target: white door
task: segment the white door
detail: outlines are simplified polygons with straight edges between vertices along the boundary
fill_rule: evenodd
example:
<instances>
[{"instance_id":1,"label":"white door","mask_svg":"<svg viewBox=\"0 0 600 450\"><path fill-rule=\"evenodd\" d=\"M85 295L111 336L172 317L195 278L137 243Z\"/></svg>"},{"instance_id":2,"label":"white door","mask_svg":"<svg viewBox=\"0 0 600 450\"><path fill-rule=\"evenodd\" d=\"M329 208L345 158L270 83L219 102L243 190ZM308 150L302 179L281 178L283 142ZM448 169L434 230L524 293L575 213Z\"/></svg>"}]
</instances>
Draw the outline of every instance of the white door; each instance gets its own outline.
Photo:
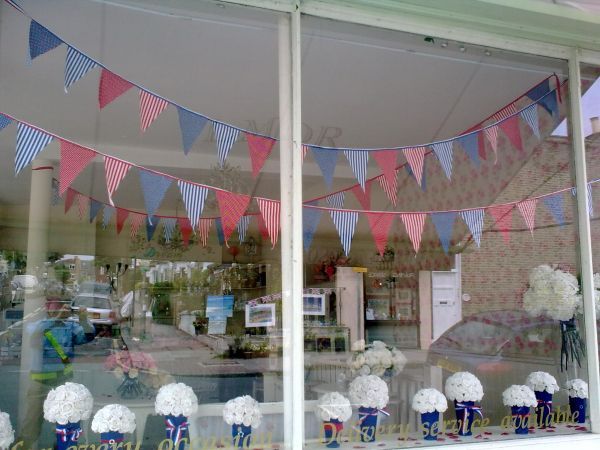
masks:
<instances>
[{"instance_id":1,"label":"white door","mask_svg":"<svg viewBox=\"0 0 600 450\"><path fill-rule=\"evenodd\" d=\"M460 271L437 272L435 270L432 274L432 313L433 325L432 327L433 341L437 340L445 331L462 319L462 311L460 297Z\"/></svg>"}]
</instances>

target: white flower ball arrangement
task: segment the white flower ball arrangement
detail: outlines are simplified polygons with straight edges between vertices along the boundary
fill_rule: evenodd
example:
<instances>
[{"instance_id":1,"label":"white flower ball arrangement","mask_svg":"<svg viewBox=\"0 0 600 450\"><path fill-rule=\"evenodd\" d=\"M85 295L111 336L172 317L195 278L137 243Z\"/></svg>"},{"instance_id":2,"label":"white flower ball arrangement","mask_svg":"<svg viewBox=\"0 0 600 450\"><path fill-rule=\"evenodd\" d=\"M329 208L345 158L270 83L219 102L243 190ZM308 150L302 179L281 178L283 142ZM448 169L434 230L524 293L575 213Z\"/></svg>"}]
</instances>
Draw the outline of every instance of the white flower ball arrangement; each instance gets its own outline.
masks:
<instances>
[{"instance_id":1,"label":"white flower ball arrangement","mask_svg":"<svg viewBox=\"0 0 600 450\"><path fill-rule=\"evenodd\" d=\"M160 415L183 416L188 417L196 412L198 408L198 401L197 397L191 388L183 383L171 383L161 387L158 392L155 402L155 412Z\"/></svg>"},{"instance_id":2,"label":"white flower ball arrangement","mask_svg":"<svg viewBox=\"0 0 600 450\"><path fill-rule=\"evenodd\" d=\"M526 380L526 385L534 391L542 392L545 391L550 394L554 394L555 392L559 391L559 387L557 383L555 378L551 375L545 372L541 371L537 371L529 374Z\"/></svg>"},{"instance_id":3,"label":"white flower ball arrangement","mask_svg":"<svg viewBox=\"0 0 600 450\"><path fill-rule=\"evenodd\" d=\"M533 269L530 274L528 290L523 294L523 304L524 308L530 315L534 316L545 315L555 320L566 321L571 320L581 304L581 296L579 293L579 284L577 278L571 274L558 269L554 269L547 265L542 265Z\"/></svg>"},{"instance_id":4,"label":"white flower ball arrangement","mask_svg":"<svg viewBox=\"0 0 600 450\"><path fill-rule=\"evenodd\" d=\"M352 408L349 400L344 396L338 392L329 392L319 398L315 412L318 419L324 421L338 420L345 423L352 415Z\"/></svg>"},{"instance_id":5,"label":"white flower ball arrangement","mask_svg":"<svg viewBox=\"0 0 600 450\"><path fill-rule=\"evenodd\" d=\"M503 392L502 396L503 400L503 405L511 407L533 407L537 406L537 400L534 392L528 386L524 385L512 385Z\"/></svg>"},{"instance_id":6,"label":"white flower ball arrangement","mask_svg":"<svg viewBox=\"0 0 600 450\"><path fill-rule=\"evenodd\" d=\"M4 450L9 448L14 440L14 430L10 421L10 418L8 414L4 412L0 412L0 449Z\"/></svg>"},{"instance_id":7,"label":"white flower ball arrangement","mask_svg":"<svg viewBox=\"0 0 600 450\"><path fill-rule=\"evenodd\" d=\"M469 372L457 372L449 377L446 381L445 386L445 393L447 398L452 401L462 402L466 401L471 402L480 402L484 396L483 387L480 381L476 376Z\"/></svg>"},{"instance_id":8,"label":"white flower ball arrangement","mask_svg":"<svg viewBox=\"0 0 600 450\"><path fill-rule=\"evenodd\" d=\"M588 397L588 384L584 381L580 379L574 379L567 381L566 386L569 397L587 399Z\"/></svg>"},{"instance_id":9,"label":"white flower ball arrangement","mask_svg":"<svg viewBox=\"0 0 600 450\"><path fill-rule=\"evenodd\" d=\"M386 383L380 378L374 375L363 375L356 378L349 384L349 396L352 403L367 408L372 408L383 409L387 404L389 400L388 387Z\"/></svg>"},{"instance_id":10,"label":"white flower ball arrangement","mask_svg":"<svg viewBox=\"0 0 600 450\"><path fill-rule=\"evenodd\" d=\"M445 412L448 407L446 398L442 393L435 389L431 388L426 388L418 391L414 396L412 400L412 409L422 414L434 412Z\"/></svg>"},{"instance_id":11,"label":"white flower ball arrangement","mask_svg":"<svg viewBox=\"0 0 600 450\"><path fill-rule=\"evenodd\" d=\"M255 399L248 395L244 395L230 400L225 405L223 411L223 420L229 425L237 425L241 424L248 427L249 426L253 428L259 427L262 419L262 414L259 407L259 403Z\"/></svg>"},{"instance_id":12,"label":"white flower ball arrangement","mask_svg":"<svg viewBox=\"0 0 600 450\"><path fill-rule=\"evenodd\" d=\"M136 426L135 415L130 409L123 405L117 404L110 404L97 411L92 420L91 428L94 432L99 433L117 432L120 433L134 433Z\"/></svg>"},{"instance_id":13,"label":"white flower ball arrangement","mask_svg":"<svg viewBox=\"0 0 600 450\"><path fill-rule=\"evenodd\" d=\"M93 398L89 390L84 386L77 383L68 382L51 390L48 394L43 404L44 417L47 421L63 425L89 419L93 406Z\"/></svg>"},{"instance_id":14,"label":"white flower ball arrangement","mask_svg":"<svg viewBox=\"0 0 600 450\"><path fill-rule=\"evenodd\" d=\"M364 339L356 342L352 345L352 349L355 353L349 363L353 374L382 376L387 375L394 376L400 373L406 364L407 360L403 353L395 348L387 346L383 341L374 341L370 346L365 346Z\"/></svg>"}]
</instances>

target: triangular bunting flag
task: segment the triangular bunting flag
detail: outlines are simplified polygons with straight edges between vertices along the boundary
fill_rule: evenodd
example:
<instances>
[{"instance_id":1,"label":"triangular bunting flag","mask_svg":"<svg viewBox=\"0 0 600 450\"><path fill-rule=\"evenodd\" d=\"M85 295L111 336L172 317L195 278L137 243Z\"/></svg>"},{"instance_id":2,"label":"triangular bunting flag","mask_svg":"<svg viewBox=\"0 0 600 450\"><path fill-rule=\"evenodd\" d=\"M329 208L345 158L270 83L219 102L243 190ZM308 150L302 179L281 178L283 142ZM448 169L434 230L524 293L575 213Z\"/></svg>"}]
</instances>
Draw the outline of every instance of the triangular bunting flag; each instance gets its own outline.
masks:
<instances>
[{"instance_id":1,"label":"triangular bunting flag","mask_svg":"<svg viewBox=\"0 0 600 450\"><path fill-rule=\"evenodd\" d=\"M190 238L192 234L193 230L193 229L190 223L189 219L181 217L177 219L177 220L181 234L184 245L186 248L189 244Z\"/></svg>"},{"instance_id":2,"label":"triangular bunting flag","mask_svg":"<svg viewBox=\"0 0 600 450\"><path fill-rule=\"evenodd\" d=\"M86 75L91 69L97 66L95 62L86 56L70 46L68 46L65 67L65 75L64 88L66 93L69 87Z\"/></svg>"},{"instance_id":3,"label":"triangular bunting flag","mask_svg":"<svg viewBox=\"0 0 600 450\"><path fill-rule=\"evenodd\" d=\"M478 134L477 132L478 142L478 154L480 158L480 159L487 160L487 155L485 147L485 138L484 133L479 132Z\"/></svg>"},{"instance_id":4,"label":"triangular bunting flag","mask_svg":"<svg viewBox=\"0 0 600 450\"><path fill-rule=\"evenodd\" d=\"M431 146L441 165L447 178L451 179L453 167L453 141L445 141L436 143Z\"/></svg>"},{"instance_id":5,"label":"triangular bunting flag","mask_svg":"<svg viewBox=\"0 0 600 450\"><path fill-rule=\"evenodd\" d=\"M328 188L331 188L333 181L333 176L336 165L337 164L338 152L334 150L323 149L315 147L311 147L314 158L321 171L324 178L325 183Z\"/></svg>"},{"instance_id":6,"label":"triangular bunting flag","mask_svg":"<svg viewBox=\"0 0 600 450\"><path fill-rule=\"evenodd\" d=\"M426 214L422 213L412 213L408 214L400 214L401 219L406 229L416 254L418 252L420 247L422 232L425 224Z\"/></svg>"},{"instance_id":7,"label":"triangular bunting flag","mask_svg":"<svg viewBox=\"0 0 600 450\"><path fill-rule=\"evenodd\" d=\"M556 194L544 197L543 202L557 224L562 226L565 223L563 205L563 197L562 193L556 193Z\"/></svg>"},{"instance_id":8,"label":"triangular bunting flag","mask_svg":"<svg viewBox=\"0 0 600 450\"><path fill-rule=\"evenodd\" d=\"M479 167L480 163L478 148L478 133L472 133L461 136L457 139L459 143L463 148L469 157L476 167Z\"/></svg>"},{"instance_id":9,"label":"triangular bunting flag","mask_svg":"<svg viewBox=\"0 0 600 450\"><path fill-rule=\"evenodd\" d=\"M159 115L166 109L169 104L166 100L144 90L140 89L140 128L142 132L146 130Z\"/></svg>"},{"instance_id":10,"label":"triangular bunting flag","mask_svg":"<svg viewBox=\"0 0 600 450\"><path fill-rule=\"evenodd\" d=\"M308 145L304 145L304 143L301 147L302 155L302 162L304 162L304 160L308 151L309 147Z\"/></svg>"},{"instance_id":11,"label":"triangular bunting flag","mask_svg":"<svg viewBox=\"0 0 600 450\"><path fill-rule=\"evenodd\" d=\"M263 218L261 214L258 217L258 224L259 232L263 240L265 240L270 239L269 232L269 231Z\"/></svg>"},{"instance_id":12,"label":"triangular bunting flag","mask_svg":"<svg viewBox=\"0 0 600 450\"><path fill-rule=\"evenodd\" d=\"M397 179L395 175L392 180L392 184L390 185L387 178L384 176L379 176L378 179L382 189L386 194L390 200L395 207L397 203Z\"/></svg>"},{"instance_id":13,"label":"triangular bunting flag","mask_svg":"<svg viewBox=\"0 0 600 450\"><path fill-rule=\"evenodd\" d=\"M365 182L369 155L369 151L363 150L344 150L344 153L349 162L351 168L359 183L363 190L365 190Z\"/></svg>"},{"instance_id":14,"label":"triangular bunting flag","mask_svg":"<svg viewBox=\"0 0 600 450\"><path fill-rule=\"evenodd\" d=\"M223 123L217 122L213 122L213 126L217 143L219 162L222 168L232 147L237 139L239 134L239 130L228 125Z\"/></svg>"},{"instance_id":15,"label":"triangular bunting flag","mask_svg":"<svg viewBox=\"0 0 600 450\"><path fill-rule=\"evenodd\" d=\"M531 233L533 234L533 230L535 225L535 212L537 203L537 199L533 198L535 199L530 199L517 203L517 207L521 213L526 224Z\"/></svg>"},{"instance_id":16,"label":"triangular bunting flag","mask_svg":"<svg viewBox=\"0 0 600 450\"><path fill-rule=\"evenodd\" d=\"M354 186L351 190L364 210L370 210L371 201L370 197L371 193L371 181L367 181L365 185L365 191L358 185Z\"/></svg>"},{"instance_id":17,"label":"triangular bunting flag","mask_svg":"<svg viewBox=\"0 0 600 450\"><path fill-rule=\"evenodd\" d=\"M391 225L392 225L394 218L394 214L367 212L366 214L376 247L380 255L383 256L387 242Z\"/></svg>"},{"instance_id":18,"label":"triangular bunting flag","mask_svg":"<svg viewBox=\"0 0 600 450\"><path fill-rule=\"evenodd\" d=\"M345 196L345 192L341 191L330 195L326 197L327 204L332 208L341 209L344 207Z\"/></svg>"},{"instance_id":19,"label":"triangular bunting flag","mask_svg":"<svg viewBox=\"0 0 600 450\"><path fill-rule=\"evenodd\" d=\"M163 221L163 236L165 240L166 243L170 243L174 233L177 222L177 218L164 218Z\"/></svg>"},{"instance_id":20,"label":"triangular bunting flag","mask_svg":"<svg viewBox=\"0 0 600 450\"><path fill-rule=\"evenodd\" d=\"M164 197L166 192L170 186L172 181L171 179L140 168L139 170L140 181L143 194L146 211L150 220L160 205Z\"/></svg>"},{"instance_id":21,"label":"triangular bunting flag","mask_svg":"<svg viewBox=\"0 0 600 450\"><path fill-rule=\"evenodd\" d=\"M529 106L521 111L520 115L527 124L531 129L535 136L539 139L541 137L539 125L539 120L537 108L537 104L535 103Z\"/></svg>"},{"instance_id":22,"label":"triangular bunting flag","mask_svg":"<svg viewBox=\"0 0 600 450\"><path fill-rule=\"evenodd\" d=\"M303 208L303 242L304 250L308 251L310 248L314 234L321 218L322 210L317 208L310 208L307 203Z\"/></svg>"},{"instance_id":23,"label":"triangular bunting flag","mask_svg":"<svg viewBox=\"0 0 600 450\"><path fill-rule=\"evenodd\" d=\"M331 210L330 213L332 219L339 234L345 255L348 256L350 252L352 239L355 231L356 224L358 220L358 212L348 211L343 211Z\"/></svg>"},{"instance_id":24,"label":"triangular bunting flag","mask_svg":"<svg viewBox=\"0 0 600 450\"><path fill-rule=\"evenodd\" d=\"M280 225L280 202L278 201L261 198L257 198L257 202L271 241L273 249L277 245Z\"/></svg>"},{"instance_id":25,"label":"triangular bunting flag","mask_svg":"<svg viewBox=\"0 0 600 450\"><path fill-rule=\"evenodd\" d=\"M492 125L485 128L484 131L485 136L488 140L494 152L495 158L495 162L497 162L497 148L498 130L498 126L496 125Z\"/></svg>"},{"instance_id":26,"label":"triangular bunting flag","mask_svg":"<svg viewBox=\"0 0 600 450\"><path fill-rule=\"evenodd\" d=\"M29 51L30 59L32 60L38 56L43 54L59 46L64 42L47 29L35 21L31 19L29 34Z\"/></svg>"},{"instance_id":27,"label":"triangular bunting flag","mask_svg":"<svg viewBox=\"0 0 600 450\"><path fill-rule=\"evenodd\" d=\"M97 216L100 210L101 208L102 210L103 203L100 202L94 199L90 199L89 220L91 224Z\"/></svg>"},{"instance_id":28,"label":"triangular bunting flag","mask_svg":"<svg viewBox=\"0 0 600 450\"><path fill-rule=\"evenodd\" d=\"M151 241L160 221L160 217L153 217L151 221L149 216L147 216L146 225L146 230L147 242Z\"/></svg>"},{"instance_id":29,"label":"triangular bunting flag","mask_svg":"<svg viewBox=\"0 0 600 450\"><path fill-rule=\"evenodd\" d=\"M215 227L219 244L222 247L225 243L224 231L223 230L222 222L221 218L216 218L215 221Z\"/></svg>"},{"instance_id":30,"label":"triangular bunting flag","mask_svg":"<svg viewBox=\"0 0 600 450\"><path fill-rule=\"evenodd\" d=\"M139 229L141 225L146 219L147 216L143 214L137 213L131 213L130 224L130 237L132 240L136 238Z\"/></svg>"},{"instance_id":31,"label":"triangular bunting flag","mask_svg":"<svg viewBox=\"0 0 600 450\"><path fill-rule=\"evenodd\" d=\"M133 87L133 84L113 73L103 68L101 73L98 96L100 109L104 108L107 105Z\"/></svg>"},{"instance_id":32,"label":"triangular bunting flag","mask_svg":"<svg viewBox=\"0 0 600 450\"><path fill-rule=\"evenodd\" d=\"M85 214L85 211L89 202L89 198L81 194L77 194L78 211L79 219L82 220Z\"/></svg>"},{"instance_id":33,"label":"triangular bunting flag","mask_svg":"<svg viewBox=\"0 0 600 450\"><path fill-rule=\"evenodd\" d=\"M11 119L8 117L1 114L0 115L0 131L2 130L12 123L12 119Z\"/></svg>"},{"instance_id":34,"label":"triangular bunting flag","mask_svg":"<svg viewBox=\"0 0 600 450\"><path fill-rule=\"evenodd\" d=\"M246 215L242 216L241 216L237 224L237 229L239 240L240 243L244 242L246 237L247 230L249 225L251 216Z\"/></svg>"},{"instance_id":35,"label":"triangular bunting flag","mask_svg":"<svg viewBox=\"0 0 600 450\"><path fill-rule=\"evenodd\" d=\"M105 206L103 210L103 217L102 226L105 230L106 229L111 219L115 212L115 207L107 205L103 205Z\"/></svg>"},{"instance_id":36,"label":"triangular bunting flag","mask_svg":"<svg viewBox=\"0 0 600 450\"><path fill-rule=\"evenodd\" d=\"M187 155L198 137L202 132L207 122L206 118L198 114L178 106L177 109L182 138L182 142L184 153Z\"/></svg>"},{"instance_id":37,"label":"triangular bunting flag","mask_svg":"<svg viewBox=\"0 0 600 450\"><path fill-rule=\"evenodd\" d=\"M60 143L60 164L59 187L59 195L62 196L67 189L88 164L94 159L97 153L91 150L67 141L61 140Z\"/></svg>"},{"instance_id":38,"label":"triangular bunting flag","mask_svg":"<svg viewBox=\"0 0 600 450\"><path fill-rule=\"evenodd\" d=\"M450 245L453 232L453 228L455 220L457 213L453 211L448 212L432 213L430 216L433 223L438 234L440 241L445 253L447 254L449 250Z\"/></svg>"},{"instance_id":39,"label":"triangular bunting flag","mask_svg":"<svg viewBox=\"0 0 600 450\"><path fill-rule=\"evenodd\" d=\"M494 115L494 120L499 121L498 125L503 131L517 150L523 151L523 147L519 124L516 107L513 103Z\"/></svg>"},{"instance_id":40,"label":"triangular bunting flag","mask_svg":"<svg viewBox=\"0 0 600 450\"><path fill-rule=\"evenodd\" d=\"M276 141L274 139L256 135L249 133L245 133L247 141L250 158L251 160L253 177L256 178L262 169L265 162L268 158Z\"/></svg>"},{"instance_id":41,"label":"triangular bunting flag","mask_svg":"<svg viewBox=\"0 0 600 450\"><path fill-rule=\"evenodd\" d=\"M484 213L484 209L478 208L480 209L465 210L460 212L461 217L467 225L476 243L477 247L480 247L481 239L483 228Z\"/></svg>"},{"instance_id":42,"label":"triangular bunting flag","mask_svg":"<svg viewBox=\"0 0 600 450\"><path fill-rule=\"evenodd\" d=\"M492 207L488 208L488 211L492 217L495 223L493 228L501 232L503 239L507 245L510 241L510 232L512 228L512 213L514 206L510 204L506 205L499 205Z\"/></svg>"},{"instance_id":43,"label":"triangular bunting flag","mask_svg":"<svg viewBox=\"0 0 600 450\"><path fill-rule=\"evenodd\" d=\"M114 206L112 196L117 189L120 183L131 167L131 165L124 161L105 156L104 155L105 167L105 173L109 203Z\"/></svg>"},{"instance_id":44,"label":"triangular bunting flag","mask_svg":"<svg viewBox=\"0 0 600 450\"><path fill-rule=\"evenodd\" d=\"M382 172L383 176L386 180L387 186L395 191L396 189L396 178L397 156L398 151L394 150L381 150L372 152L372 155Z\"/></svg>"},{"instance_id":45,"label":"triangular bunting flag","mask_svg":"<svg viewBox=\"0 0 600 450\"><path fill-rule=\"evenodd\" d=\"M590 217L593 217L594 215L593 203L592 188L591 183L587 183L587 193L588 209L588 213ZM571 189L572 196L576 196L577 190L576 186Z\"/></svg>"},{"instance_id":46,"label":"triangular bunting flag","mask_svg":"<svg viewBox=\"0 0 600 450\"><path fill-rule=\"evenodd\" d=\"M416 147L412 148L408 148L404 149L404 154L407 160L411 170L417 182L421 187L422 183L422 179L424 164L424 158L426 151L426 147Z\"/></svg>"},{"instance_id":47,"label":"triangular bunting flag","mask_svg":"<svg viewBox=\"0 0 600 450\"><path fill-rule=\"evenodd\" d=\"M66 195L64 206L64 213L66 214L70 210L77 195L76 191L72 190L73 189L68 189Z\"/></svg>"},{"instance_id":48,"label":"triangular bunting flag","mask_svg":"<svg viewBox=\"0 0 600 450\"><path fill-rule=\"evenodd\" d=\"M527 96L535 102L540 104L551 116L557 116L558 111L558 107L556 94L556 90L550 92L550 81L551 80L547 79L542 82L527 92Z\"/></svg>"},{"instance_id":49,"label":"triangular bunting flag","mask_svg":"<svg viewBox=\"0 0 600 450\"><path fill-rule=\"evenodd\" d=\"M40 130L31 127L23 123L17 123L17 136L15 162L15 174L18 175L20 171L30 163L53 139L54 137Z\"/></svg>"},{"instance_id":50,"label":"triangular bunting flag","mask_svg":"<svg viewBox=\"0 0 600 450\"><path fill-rule=\"evenodd\" d=\"M220 212L225 242L227 243L241 216L245 213L251 198L250 196L226 191L216 191L217 202L218 202Z\"/></svg>"},{"instance_id":51,"label":"triangular bunting flag","mask_svg":"<svg viewBox=\"0 0 600 450\"><path fill-rule=\"evenodd\" d=\"M194 229L198 226L198 221L203 211L205 201L208 191L209 190L205 187L189 183L182 180L177 180L190 222L191 228Z\"/></svg>"},{"instance_id":52,"label":"triangular bunting flag","mask_svg":"<svg viewBox=\"0 0 600 450\"><path fill-rule=\"evenodd\" d=\"M52 179L52 195L51 204L52 206L56 206L60 201L59 190L58 180L54 179Z\"/></svg>"},{"instance_id":53,"label":"triangular bunting flag","mask_svg":"<svg viewBox=\"0 0 600 450\"><path fill-rule=\"evenodd\" d=\"M129 211L121 208L116 207L116 225L117 235L118 233L119 235L123 228L125 222L129 215Z\"/></svg>"},{"instance_id":54,"label":"triangular bunting flag","mask_svg":"<svg viewBox=\"0 0 600 450\"><path fill-rule=\"evenodd\" d=\"M199 232L199 238L200 236L199 242L203 245L201 246L206 247L208 241L208 237L210 229L211 228L214 221L214 219L207 218L209 219L200 219L198 228Z\"/></svg>"}]
</instances>

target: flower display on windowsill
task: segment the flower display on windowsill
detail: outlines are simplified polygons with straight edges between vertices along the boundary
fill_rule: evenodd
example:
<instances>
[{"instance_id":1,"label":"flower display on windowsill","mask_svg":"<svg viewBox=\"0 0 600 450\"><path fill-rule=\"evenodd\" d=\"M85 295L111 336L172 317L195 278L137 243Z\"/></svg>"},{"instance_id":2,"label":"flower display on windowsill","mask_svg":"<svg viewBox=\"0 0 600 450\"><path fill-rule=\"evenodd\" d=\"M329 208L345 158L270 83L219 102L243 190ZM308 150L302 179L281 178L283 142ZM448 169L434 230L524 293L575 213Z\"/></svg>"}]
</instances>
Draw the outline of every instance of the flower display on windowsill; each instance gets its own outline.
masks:
<instances>
[{"instance_id":1,"label":"flower display on windowsill","mask_svg":"<svg viewBox=\"0 0 600 450\"><path fill-rule=\"evenodd\" d=\"M232 427L232 433L233 443L236 448L249 447L253 428L259 427L262 420L262 414L260 410L259 404L255 399L248 395L244 395L230 400L225 404L223 411L223 418L226 423Z\"/></svg>"},{"instance_id":2,"label":"flower display on windowsill","mask_svg":"<svg viewBox=\"0 0 600 450\"><path fill-rule=\"evenodd\" d=\"M143 352L132 352L125 350L111 354L107 357L104 363L105 369L110 371L119 379L123 381L117 390L122 398L136 398L143 395L148 395L152 393L149 389L156 389L170 380L169 375L159 373L156 363L151 355Z\"/></svg>"},{"instance_id":3,"label":"flower display on windowsill","mask_svg":"<svg viewBox=\"0 0 600 450\"><path fill-rule=\"evenodd\" d=\"M526 382L527 386L533 390L537 400L536 413L539 427L544 428L551 425L552 421L552 395L560 389L554 377L548 373L541 371L529 373Z\"/></svg>"},{"instance_id":4,"label":"flower display on windowsill","mask_svg":"<svg viewBox=\"0 0 600 450\"><path fill-rule=\"evenodd\" d=\"M192 388L182 383L171 383L161 387L158 392L155 401L155 412L160 415L165 416L166 436L173 444L172 448L176 450L182 450L185 445L185 439L188 434L188 417L198 411L198 399Z\"/></svg>"},{"instance_id":5,"label":"flower display on windowsill","mask_svg":"<svg viewBox=\"0 0 600 450\"><path fill-rule=\"evenodd\" d=\"M382 413L389 416L389 413L383 411L389 401L388 387L385 381L374 375L363 375L355 378L349 385L349 396L352 403L359 406L359 427L361 441L366 442L371 442L375 441L377 426L378 415Z\"/></svg>"},{"instance_id":6,"label":"flower display on windowsill","mask_svg":"<svg viewBox=\"0 0 600 450\"><path fill-rule=\"evenodd\" d=\"M0 412L0 450L4 450L8 449L14 440L14 430L10 421L10 418L8 414L4 412Z\"/></svg>"},{"instance_id":7,"label":"flower display on windowsill","mask_svg":"<svg viewBox=\"0 0 600 450\"><path fill-rule=\"evenodd\" d=\"M365 345L365 340L360 340L353 343L352 350L354 353L349 363L353 375L376 375L382 377L390 377L398 375L403 369L407 362L407 359L401 351L393 347L388 346L382 341L375 341L369 345Z\"/></svg>"},{"instance_id":8,"label":"flower display on windowsill","mask_svg":"<svg viewBox=\"0 0 600 450\"><path fill-rule=\"evenodd\" d=\"M572 416L574 421L581 424L585 423L586 419L586 413L588 393L588 384L584 381L580 379L574 379L567 381L566 386L569 396L569 404Z\"/></svg>"},{"instance_id":9,"label":"flower display on windowsill","mask_svg":"<svg viewBox=\"0 0 600 450\"><path fill-rule=\"evenodd\" d=\"M456 416L459 427L459 435L464 436L468 436L472 435L472 427L476 414L483 418L480 406L475 405L475 402L480 402L484 395L482 384L476 376L468 372L457 372L449 377L446 381L445 386L445 393L448 399L454 402Z\"/></svg>"},{"instance_id":10,"label":"flower display on windowsill","mask_svg":"<svg viewBox=\"0 0 600 450\"><path fill-rule=\"evenodd\" d=\"M101 435L101 443L113 444L123 442L125 433L133 433L136 427L135 414L124 405L116 404L110 404L97 411L92 421L91 430Z\"/></svg>"},{"instance_id":11,"label":"flower display on windowsill","mask_svg":"<svg viewBox=\"0 0 600 450\"><path fill-rule=\"evenodd\" d=\"M421 414L421 427L424 439L429 440L437 440L437 436L439 432L440 414L446 411L448 406L446 398L442 393L435 389L431 388L426 388L417 391L412 400L412 409Z\"/></svg>"}]
</instances>

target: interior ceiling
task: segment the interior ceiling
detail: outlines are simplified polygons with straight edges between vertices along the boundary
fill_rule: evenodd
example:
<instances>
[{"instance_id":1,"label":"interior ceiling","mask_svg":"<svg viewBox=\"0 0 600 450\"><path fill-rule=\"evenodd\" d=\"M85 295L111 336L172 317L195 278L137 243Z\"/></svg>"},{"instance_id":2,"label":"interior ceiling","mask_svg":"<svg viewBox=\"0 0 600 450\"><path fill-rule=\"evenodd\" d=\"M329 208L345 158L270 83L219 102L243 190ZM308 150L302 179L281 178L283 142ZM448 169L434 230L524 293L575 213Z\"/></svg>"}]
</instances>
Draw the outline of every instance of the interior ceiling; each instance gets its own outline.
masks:
<instances>
[{"instance_id":1,"label":"interior ceiling","mask_svg":"<svg viewBox=\"0 0 600 450\"><path fill-rule=\"evenodd\" d=\"M304 143L354 147L380 147L420 144L457 135L504 106L552 73L564 74L567 65L562 61L513 54L469 45L462 52L459 43L442 41L424 42L424 36L416 36L306 17L303 23L303 121ZM225 4L171 0L155 0L140 8L141 2L84 0L23 0L19 3L37 20L83 52L102 62L112 71L190 109L232 124L272 135L278 135L278 16L264 11ZM217 160L214 139L207 128L188 156L183 155L176 111L169 107L143 135L139 130L138 93L133 89L99 112L97 105L98 70L94 70L65 93L63 89L65 49L64 45L27 63L29 21L2 2L0 36L0 110L77 142L146 167L151 167L179 177L206 183ZM30 176L25 173L13 178L15 128L0 133L2 186L0 200L9 203L27 202ZM278 197L278 150L277 146L256 184L247 176L249 192L270 197ZM105 200L102 167L98 162L74 186ZM312 159L308 157L303 169L307 180L306 195L324 194L327 190ZM141 196L133 181L127 179L118 197L128 206L142 208ZM230 154L230 162L246 172L250 167L245 142L237 142ZM342 156L336 170L336 185L342 187L356 182ZM54 143L41 156L58 161L58 145ZM369 177L380 173L374 164L369 165Z\"/></svg>"}]
</instances>

